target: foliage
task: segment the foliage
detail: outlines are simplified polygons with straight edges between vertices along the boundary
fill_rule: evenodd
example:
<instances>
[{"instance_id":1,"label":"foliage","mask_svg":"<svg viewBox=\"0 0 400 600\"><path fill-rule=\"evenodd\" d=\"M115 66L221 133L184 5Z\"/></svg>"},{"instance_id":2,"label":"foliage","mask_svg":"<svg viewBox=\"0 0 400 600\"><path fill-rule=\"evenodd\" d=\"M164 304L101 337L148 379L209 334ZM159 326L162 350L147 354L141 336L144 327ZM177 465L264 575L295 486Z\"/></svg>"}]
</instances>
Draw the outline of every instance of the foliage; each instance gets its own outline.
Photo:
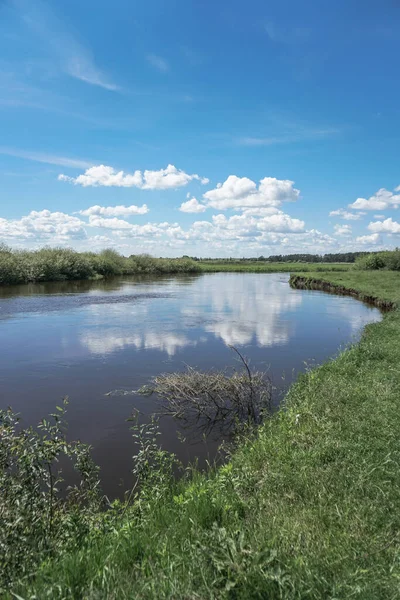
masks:
<instances>
[{"instance_id":1,"label":"foliage","mask_svg":"<svg viewBox=\"0 0 400 600\"><path fill-rule=\"evenodd\" d=\"M155 258L148 255L133 255L128 258L111 249L107 249L97 253L88 252L80 253L68 248L44 248L34 251L22 251L12 250L4 245L0 244L0 284L14 284L49 281L80 280L101 277L109 277L121 275L168 273L184 273L199 272L200 268L194 261L185 258L179 259L171 259Z\"/></svg>"},{"instance_id":2,"label":"foliage","mask_svg":"<svg viewBox=\"0 0 400 600\"><path fill-rule=\"evenodd\" d=\"M386 251L378 253L372 253L357 259L354 266L358 270L373 270L384 269L396 271L400 271L400 248L393 251Z\"/></svg>"},{"instance_id":3,"label":"foliage","mask_svg":"<svg viewBox=\"0 0 400 600\"><path fill-rule=\"evenodd\" d=\"M173 488L175 479L174 470L182 471L182 466L174 454L168 452L162 449L157 442L158 438L161 434L159 427L159 418L153 415L148 423L141 423L139 411L134 411L131 418L127 420L132 423L130 429L132 433L132 437L138 448L137 452L133 457L133 467L132 472L135 478L135 483L127 503L131 502L134 491L139 487L140 491L135 498L137 500L136 507L141 507L149 501L153 504L157 499L161 501Z\"/></svg>"},{"instance_id":4,"label":"foliage","mask_svg":"<svg viewBox=\"0 0 400 600\"><path fill-rule=\"evenodd\" d=\"M0 516L0 588L22 577L29 576L38 563L55 555L60 549L71 548L83 537L87 535L94 515L98 513L101 503L99 492L98 470L90 459L90 447L78 442L70 442L66 440L64 419L66 400L63 407L57 407L57 412L51 415L51 421L43 419L37 429L20 427L18 416L9 409L0 411L0 485L1 493ZM63 480L59 466L59 460L71 459L79 477L79 483L67 490L62 489Z\"/></svg>"}]
</instances>

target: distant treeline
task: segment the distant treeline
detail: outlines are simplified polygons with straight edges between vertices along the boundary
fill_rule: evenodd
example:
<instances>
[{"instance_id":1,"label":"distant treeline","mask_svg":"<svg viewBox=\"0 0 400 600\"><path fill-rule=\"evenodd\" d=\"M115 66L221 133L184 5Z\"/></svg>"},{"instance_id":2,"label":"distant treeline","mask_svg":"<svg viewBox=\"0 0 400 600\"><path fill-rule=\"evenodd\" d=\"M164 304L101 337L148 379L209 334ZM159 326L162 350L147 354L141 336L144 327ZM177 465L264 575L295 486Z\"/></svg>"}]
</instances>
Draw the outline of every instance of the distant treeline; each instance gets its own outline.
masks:
<instances>
[{"instance_id":1,"label":"distant treeline","mask_svg":"<svg viewBox=\"0 0 400 600\"><path fill-rule=\"evenodd\" d=\"M4 245L0 244L0 285L54 281L78 280L103 278L121 275L142 274L185 273L200 272L200 266L188 258L169 259L163 258L155 258L146 254L125 257L110 248L97 253L91 252L77 252L71 249L59 248L44 248L34 251L13 250Z\"/></svg>"},{"instance_id":2,"label":"distant treeline","mask_svg":"<svg viewBox=\"0 0 400 600\"><path fill-rule=\"evenodd\" d=\"M310 254L300 254L278 255L274 255L267 257L262 256L249 258L224 258L220 259L191 257L190 258L195 261L237 262L285 262L324 263L354 263L357 258L371 254L368 252L349 252L347 253L331 253L322 255Z\"/></svg>"}]
</instances>

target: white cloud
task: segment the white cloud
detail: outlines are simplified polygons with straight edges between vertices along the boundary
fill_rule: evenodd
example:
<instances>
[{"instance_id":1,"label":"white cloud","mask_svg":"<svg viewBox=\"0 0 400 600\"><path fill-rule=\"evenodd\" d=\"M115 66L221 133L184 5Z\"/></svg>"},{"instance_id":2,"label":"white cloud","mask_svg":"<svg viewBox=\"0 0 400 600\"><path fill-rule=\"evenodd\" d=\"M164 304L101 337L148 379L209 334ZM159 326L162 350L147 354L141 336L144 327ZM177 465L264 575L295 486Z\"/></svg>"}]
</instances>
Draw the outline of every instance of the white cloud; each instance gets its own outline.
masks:
<instances>
[{"instance_id":1,"label":"white cloud","mask_svg":"<svg viewBox=\"0 0 400 600\"><path fill-rule=\"evenodd\" d=\"M200 213L204 212L207 208L207 207L199 202L196 198L193 198L183 203L182 203L179 209L181 212L190 213Z\"/></svg>"},{"instance_id":2,"label":"white cloud","mask_svg":"<svg viewBox=\"0 0 400 600\"><path fill-rule=\"evenodd\" d=\"M94 186L95 187L99 186L112 187L141 187L142 181L142 175L140 171L136 171L132 174L126 174L122 171L117 172L111 167L103 165L94 166L86 170L84 174L82 174L75 178L61 174L58 176L58 180L65 181L86 187Z\"/></svg>"},{"instance_id":3,"label":"white cloud","mask_svg":"<svg viewBox=\"0 0 400 600\"><path fill-rule=\"evenodd\" d=\"M0 154L11 156L37 162L75 168L90 168L93 163L85 160L65 157L44 153L21 150L7 147L0 147Z\"/></svg>"},{"instance_id":4,"label":"white cloud","mask_svg":"<svg viewBox=\"0 0 400 600\"><path fill-rule=\"evenodd\" d=\"M145 170L143 176L144 182L142 186L143 189L165 189L176 188L184 186L193 180L198 180L204 185L209 183L209 179L200 177L199 175L195 174L190 175L170 164L169 164L166 169L161 169L157 171Z\"/></svg>"},{"instance_id":5,"label":"white cloud","mask_svg":"<svg viewBox=\"0 0 400 600\"><path fill-rule=\"evenodd\" d=\"M271 206L266 206L268 207L263 207L253 208L243 209L242 212L243 214L255 216L269 216L275 214L281 213L281 212L277 207Z\"/></svg>"},{"instance_id":6,"label":"white cloud","mask_svg":"<svg viewBox=\"0 0 400 600\"><path fill-rule=\"evenodd\" d=\"M133 225L127 221L115 217L113 218L105 218L94 215L90 215L89 218L89 227L96 227L110 229L114 230L123 229L132 229Z\"/></svg>"},{"instance_id":7,"label":"white cloud","mask_svg":"<svg viewBox=\"0 0 400 600\"><path fill-rule=\"evenodd\" d=\"M400 234L400 223L392 220L392 218L388 218L383 221L372 222L368 225L368 229L374 233L379 233Z\"/></svg>"},{"instance_id":8,"label":"white cloud","mask_svg":"<svg viewBox=\"0 0 400 600\"><path fill-rule=\"evenodd\" d=\"M143 206L130 205L130 206L119 205L111 207L105 207L97 205L90 207L87 209L79 211L79 214L86 216L98 215L101 216L112 217L136 215L141 215L150 212L146 204L141 205Z\"/></svg>"},{"instance_id":9,"label":"white cloud","mask_svg":"<svg viewBox=\"0 0 400 600\"><path fill-rule=\"evenodd\" d=\"M116 242L110 238L106 236L100 235L95 235L90 237L90 244L98 244L103 246L106 245L112 245Z\"/></svg>"},{"instance_id":10,"label":"white cloud","mask_svg":"<svg viewBox=\"0 0 400 600\"><path fill-rule=\"evenodd\" d=\"M223 214L213 215L212 222L206 221L196 221L188 232L190 239L196 239L203 240L207 242L214 241L241 240L262 239L266 234L299 233L304 231L304 222L300 220L292 218L288 215L281 212L279 214L258 218L247 214L235 215L228 218Z\"/></svg>"},{"instance_id":11,"label":"white cloud","mask_svg":"<svg viewBox=\"0 0 400 600\"><path fill-rule=\"evenodd\" d=\"M79 240L88 237L84 228L85 223L78 218L61 212L52 212L48 210L32 211L27 215L18 220L8 220L0 217L0 238L8 238L25 239L35 241L50 241L54 243L71 239Z\"/></svg>"},{"instance_id":12,"label":"white cloud","mask_svg":"<svg viewBox=\"0 0 400 600\"><path fill-rule=\"evenodd\" d=\"M397 208L400 204L400 195L392 192L384 188L381 188L372 196L368 199L363 198L359 198L353 203L349 205L349 208L360 210L384 210L390 208ZM400 189L396 187L395 191L400 191Z\"/></svg>"},{"instance_id":13,"label":"white cloud","mask_svg":"<svg viewBox=\"0 0 400 600\"><path fill-rule=\"evenodd\" d=\"M366 214L367 213L352 213L344 209L340 208L329 213L329 216L337 216L345 220L359 220L362 216Z\"/></svg>"},{"instance_id":14,"label":"white cloud","mask_svg":"<svg viewBox=\"0 0 400 600\"><path fill-rule=\"evenodd\" d=\"M382 214L377 214L373 215L373 218L378 220L385 219L386 217L386 215Z\"/></svg>"},{"instance_id":15,"label":"white cloud","mask_svg":"<svg viewBox=\"0 0 400 600\"><path fill-rule=\"evenodd\" d=\"M356 238L356 242L367 245L370 244L376 244L379 240L379 234L377 233L373 233L375 234L360 236Z\"/></svg>"},{"instance_id":16,"label":"white cloud","mask_svg":"<svg viewBox=\"0 0 400 600\"><path fill-rule=\"evenodd\" d=\"M304 221L294 218L293 218L286 214L281 213L279 214L273 215L266 217L261 218L258 223L258 228L262 231L287 232L292 232L292 233L305 231L304 230L305 225Z\"/></svg>"},{"instance_id":17,"label":"white cloud","mask_svg":"<svg viewBox=\"0 0 400 600\"><path fill-rule=\"evenodd\" d=\"M298 189L293 188L293 182L289 180L279 180L275 178L267 177L261 180L258 189L255 182L246 177L240 178L231 174L223 184L218 184L216 188L205 193L203 197L211 207L221 210L231 209L242 210L249 208L254 208L274 206L277 207L283 202L288 201L296 201L299 197L300 193Z\"/></svg>"},{"instance_id":18,"label":"white cloud","mask_svg":"<svg viewBox=\"0 0 400 600\"><path fill-rule=\"evenodd\" d=\"M188 174L181 170L170 164L164 169L156 170L146 170L142 173L139 169L132 174L127 174L122 171L117 172L113 167L102 165L92 167L88 169L82 174L75 178L61 174L57 177L61 181L65 181L85 187L96 187L100 186L109 187L136 187L141 189L156 190L171 189L181 187L186 185L193 180L198 180L204 185L210 181L206 178L202 178L196 174Z\"/></svg>"},{"instance_id":19,"label":"white cloud","mask_svg":"<svg viewBox=\"0 0 400 600\"><path fill-rule=\"evenodd\" d=\"M155 54L149 54L147 57L148 62L154 67L160 71L165 73L169 71L170 69L169 63L163 58Z\"/></svg>"},{"instance_id":20,"label":"white cloud","mask_svg":"<svg viewBox=\"0 0 400 600\"><path fill-rule=\"evenodd\" d=\"M347 236L352 234L352 229L350 225L335 225L334 228L335 234L339 236Z\"/></svg>"}]
</instances>

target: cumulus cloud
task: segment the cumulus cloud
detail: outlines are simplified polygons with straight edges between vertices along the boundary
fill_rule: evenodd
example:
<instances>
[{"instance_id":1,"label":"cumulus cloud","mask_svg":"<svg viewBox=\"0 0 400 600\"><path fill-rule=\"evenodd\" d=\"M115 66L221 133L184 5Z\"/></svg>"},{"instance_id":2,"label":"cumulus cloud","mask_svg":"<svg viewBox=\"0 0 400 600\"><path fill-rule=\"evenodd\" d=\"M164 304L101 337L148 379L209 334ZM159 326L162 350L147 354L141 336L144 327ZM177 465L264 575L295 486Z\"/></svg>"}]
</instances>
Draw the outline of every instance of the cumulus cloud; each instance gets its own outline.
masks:
<instances>
[{"instance_id":1,"label":"cumulus cloud","mask_svg":"<svg viewBox=\"0 0 400 600\"><path fill-rule=\"evenodd\" d=\"M392 218L388 218L383 221L373 222L369 223L368 229L374 233L378 233L399 234L400 232L400 223L395 221L394 222Z\"/></svg>"},{"instance_id":2,"label":"cumulus cloud","mask_svg":"<svg viewBox=\"0 0 400 600\"><path fill-rule=\"evenodd\" d=\"M100 235L95 235L90 237L90 243L93 244L93 243L97 245L99 244L104 246L104 244L108 245L112 245L116 242L110 238L106 236Z\"/></svg>"},{"instance_id":3,"label":"cumulus cloud","mask_svg":"<svg viewBox=\"0 0 400 600\"><path fill-rule=\"evenodd\" d=\"M373 218L378 220L385 219L386 217L386 215L382 214L377 214L373 215Z\"/></svg>"},{"instance_id":4,"label":"cumulus cloud","mask_svg":"<svg viewBox=\"0 0 400 600\"><path fill-rule=\"evenodd\" d=\"M204 212L207 208L207 207L199 202L196 198L193 198L183 203L182 203L179 209L181 212L192 213L200 213Z\"/></svg>"},{"instance_id":5,"label":"cumulus cloud","mask_svg":"<svg viewBox=\"0 0 400 600\"><path fill-rule=\"evenodd\" d=\"M35 241L50 241L54 242L72 239L77 240L87 238L85 223L78 218L61 212L52 212L48 210L32 211L27 215L18 220L8 220L0 217L0 238L8 238L25 239Z\"/></svg>"},{"instance_id":6,"label":"cumulus cloud","mask_svg":"<svg viewBox=\"0 0 400 600\"><path fill-rule=\"evenodd\" d=\"M104 228L113 230L124 229L132 229L132 224L127 221L115 217L113 218L104 218L100 216L94 215L89 215L89 227L95 227Z\"/></svg>"},{"instance_id":7,"label":"cumulus cloud","mask_svg":"<svg viewBox=\"0 0 400 600\"><path fill-rule=\"evenodd\" d=\"M110 217L126 216L135 215L141 215L150 212L146 204L141 205L143 206L130 205L130 206L119 205L111 207L105 207L97 205L92 206L87 209L79 211L79 214L86 216L91 216L96 215Z\"/></svg>"},{"instance_id":8,"label":"cumulus cloud","mask_svg":"<svg viewBox=\"0 0 400 600\"><path fill-rule=\"evenodd\" d=\"M144 182L142 186L143 189L166 189L182 187L194 180L198 180L204 185L209 184L209 179L195 174L190 175L170 164L169 164L166 169L162 169L157 171L147 170L144 171L143 178Z\"/></svg>"},{"instance_id":9,"label":"cumulus cloud","mask_svg":"<svg viewBox=\"0 0 400 600\"><path fill-rule=\"evenodd\" d=\"M271 207L276 207L280 206L282 202L295 201L299 198L300 191L293 187L294 182L289 180L280 180L270 177L266 177L261 180L258 187L255 182L246 177L241 178L231 174L224 183L219 183L216 188L205 193L203 197L210 207L220 210L233 209L238 210L242 210L250 208Z\"/></svg>"},{"instance_id":10,"label":"cumulus cloud","mask_svg":"<svg viewBox=\"0 0 400 600\"><path fill-rule=\"evenodd\" d=\"M373 233L375 234L360 236L356 238L356 242L367 245L372 244L376 244L379 240L379 234L377 233Z\"/></svg>"},{"instance_id":11,"label":"cumulus cloud","mask_svg":"<svg viewBox=\"0 0 400 600\"><path fill-rule=\"evenodd\" d=\"M344 220L359 220L362 216L366 214L366 213L359 212L361 213L352 213L342 208L329 212L329 216L334 217L336 216L341 218Z\"/></svg>"},{"instance_id":12,"label":"cumulus cloud","mask_svg":"<svg viewBox=\"0 0 400 600\"><path fill-rule=\"evenodd\" d=\"M381 188L372 196L368 199L363 198L359 198L353 203L349 205L349 208L360 210L384 210L390 208L397 208L400 204L400 194L396 194L384 188ZM395 189L395 193L400 191L400 186Z\"/></svg>"},{"instance_id":13,"label":"cumulus cloud","mask_svg":"<svg viewBox=\"0 0 400 600\"><path fill-rule=\"evenodd\" d=\"M350 225L335 225L334 228L335 234L339 236L347 236L352 234L352 229Z\"/></svg>"},{"instance_id":14,"label":"cumulus cloud","mask_svg":"<svg viewBox=\"0 0 400 600\"><path fill-rule=\"evenodd\" d=\"M198 221L194 223L187 233L190 239L202 240L206 242L215 241L225 242L227 240L242 240L261 239L268 234L272 234L299 233L304 231L304 222L298 219L293 219L288 215L281 212L278 214L257 218L253 216L244 214L238 215L234 215L228 218L223 214L214 215L211 221Z\"/></svg>"},{"instance_id":15,"label":"cumulus cloud","mask_svg":"<svg viewBox=\"0 0 400 600\"><path fill-rule=\"evenodd\" d=\"M88 169L82 174L75 178L60 174L58 180L68 182L85 187L136 187L141 189L156 190L172 189L184 186L194 180L197 180L204 184L210 183L207 178L203 178L196 174L188 174L183 171L178 169L173 165L169 164L165 169L155 170L146 170L142 173L139 169L132 174L126 173L123 171L117 171L112 167L104 165L95 166Z\"/></svg>"},{"instance_id":16,"label":"cumulus cloud","mask_svg":"<svg viewBox=\"0 0 400 600\"><path fill-rule=\"evenodd\" d=\"M268 206L270 207L247 208L242 210L243 214L255 216L269 216L275 214L281 213L281 212L278 208L273 206Z\"/></svg>"}]
</instances>

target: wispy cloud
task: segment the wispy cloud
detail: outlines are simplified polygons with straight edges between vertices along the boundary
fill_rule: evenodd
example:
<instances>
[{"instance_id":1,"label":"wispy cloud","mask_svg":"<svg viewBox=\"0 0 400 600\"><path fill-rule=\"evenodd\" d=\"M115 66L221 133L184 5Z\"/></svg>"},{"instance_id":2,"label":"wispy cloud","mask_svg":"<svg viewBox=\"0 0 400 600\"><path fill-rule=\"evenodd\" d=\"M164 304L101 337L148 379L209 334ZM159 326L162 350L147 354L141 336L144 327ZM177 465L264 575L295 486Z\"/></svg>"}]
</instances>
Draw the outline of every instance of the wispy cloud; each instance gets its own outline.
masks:
<instances>
[{"instance_id":1,"label":"wispy cloud","mask_svg":"<svg viewBox=\"0 0 400 600\"><path fill-rule=\"evenodd\" d=\"M289 44L306 41L310 37L311 29L307 27L287 27L278 25L272 21L267 21L264 26L264 28L270 40L277 43Z\"/></svg>"},{"instance_id":2,"label":"wispy cloud","mask_svg":"<svg viewBox=\"0 0 400 600\"><path fill-rule=\"evenodd\" d=\"M27 27L47 45L51 56L56 58L61 69L69 75L86 83L104 88L111 91L116 91L121 89L107 77L96 65L91 52L70 33L66 31L62 21L51 11L50 6L40 0L12 0L14 5Z\"/></svg>"},{"instance_id":3,"label":"wispy cloud","mask_svg":"<svg viewBox=\"0 0 400 600\"><path fill-rule=\"evenodd\" d=\"M169 63L163 58L155 54L148 54L147 57L148 62L155 68L164 73L168 72L170 69Z\"/></svg>"},{"instance_id":4,"label":"wispy cloud","mask_svg":"<svg viewBox=\"0 0 400 600\"><path fill-rule=\"evenodd\" d=\"M31 151L20 150L18 149L6 147L0 147L0 154L28 160L42 163L55 165L74 168L82 168L86 169L93 166L93 162L74 158L65 157L49 154Z\"/></svg>"},{"instance_id":5,"label":"wispy cloud","mask_svg":"<svg viewBox=\"0 0 400 600\"><path fill-rule=\"evenodd\" d=\"M261 137L254 137L250 136L239 138L237 141L239 145L248 146L270 146L278 144L284 144L300 142L310 140L322 139L333 136L341 132L337 129L333 128L328 128L326 129L302 129L297 132L271 136Z\"/></svg>"}]
</instances>

